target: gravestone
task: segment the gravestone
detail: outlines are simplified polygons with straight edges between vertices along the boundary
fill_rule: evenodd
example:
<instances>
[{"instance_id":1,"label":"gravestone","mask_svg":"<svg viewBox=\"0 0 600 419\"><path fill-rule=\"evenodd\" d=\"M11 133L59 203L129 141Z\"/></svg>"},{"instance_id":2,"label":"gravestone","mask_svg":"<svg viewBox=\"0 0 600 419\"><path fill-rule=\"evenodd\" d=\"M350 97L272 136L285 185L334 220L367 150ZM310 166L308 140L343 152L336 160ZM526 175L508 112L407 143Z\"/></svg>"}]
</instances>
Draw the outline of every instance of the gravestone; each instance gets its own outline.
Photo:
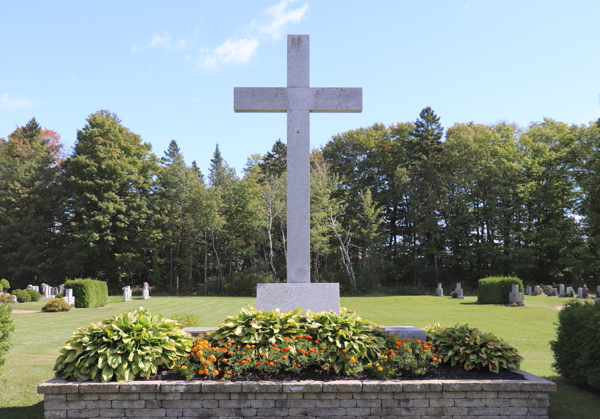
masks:
<instances>
[{"instance_id":1,"label":"gravestone","mask_svg":"<svg viewBox=\"0 0 600 419\"><path fill-rule=\"evenodd\" d=\"M14 303L18 302L18 299L16 295L12 295L13 302L16 302Z\"/></svg>"},{"instance_id":2,"label":"gravestone","mask_svg":"<svg viewBox=\"0 0 600 419\"><path fill-rule=\"evenodd\" d=\"M588 299L590 295L589 291L589 288L584 284L583 291L583 298L587 299L587 297Z\"/></svg>"},{"instance_id":3,"label":"gravestone","mask_svg":"<svg viewBox=\"0 0 600 419\"><path fill-rule=\"evenodd\" d=\"M577 298L581 299L584 298L583 295L583 288L581 287L578 288Z\"/></svg>"},{"instance_id":4,"label":"gravestone","mask_svg":"<svg viewBox=\"0 0 600 419\"><path fill-rule=\"evenodd\" d=\"M540 286L536 285L534 289L534 295L540 295L541 291Z\"/></svg>"},{"instance_id":5,"label":"gravestone","mask_svg":"<svg viewBox=\"0 0 600 419\"><path fill-rule=\"evenodd\" d=\"M310 283L310 174L309 170L310 138L310 112L362 112L362 88L310 88L310 39L308 35L287 35L287 87L273 88L234 88L234 112L287 112L287 142L288 152L287 167L288 171L287 284L257 284L257 310L272 310L278 308L282 311L290 311L299 307L316 312L333 310L339 314L340 308L339 283Z\"/></svg>"},{"instance_id":6,"label":"gravestone","mask_svg":"<svg viewBox=\"0 0 600 419\"><path fill-rule=\"evenodd\" d=\"M600 285L598 285L596 291L596 297L597 299L600 298Z\"/></svg>"},{"instance_id":7,"label":"gravestone","mask_svg":"<svg viewBox=\"0 0 600 419\"><path fill-rule=\"evenodd\" d=\"M460 299L464 299L463 289L461 287L461 283L457 283L455 291L457 295L456 299L457 298Z\"/></svg>"},{"instance_id":8,"label":"gravestone","mask_svg":"<svg viewBox=\"0 0 600 419\"><path fill-rule=\"evenodd\" d=\"M144 282L144 285L142 295L142 299L144 299L145 300L150 298L149 293L149 284L146 282Z\"/></svg>"},{"instance_id":9,"label":"gravestone","mask_svg":"<svg viewBox=\"0 0 600 419\"><path fill-rule=\"evenodd\" d=\"M63 293L64 295L64 284L60 284L58 288L59 292L59 293Z\"/></svg>"},{"instance_id":10,"label":"gravestone","mask_svg":"<svg viewBox=\"0 0 600 419\"><path fill-rule=\"evenodd\" d=\"M46 284L42 284L42 294L43 298L51 298L51 288L50 286Z\"/></svg>"},{"instance_id":11,"label":"gravestone","mask_svg":"<svg viewBox=\"0 0 600 419\"><path fill-rule=\"evenodd\" d=\"M557 296L557 289L551 286L547 286L547 296Z\"/></svg>"},{"instance_id":12,"label":"gravestone","mask_svg":"<svg viewBox=\"0 0 600 419\"><path fill-rule=\"evenodd\" d=\"M436 296L444 296L442 285L443 284L439 283L438 282L436 292Z\"/></svg>"},{"instance_id":13,"label":"gravestone","mask_svg":"<svg viewBox=\"0 0 600 419\"><path fill-rule=\"evenodd\" d=\"M525 294L531 296L532 294L532 288L531 286L527 286L525 290Z\"/></svg>"},{"instance_id":14,"label":"gravestone","mask_svg":"<svg viewBox=\"0 0 600 419\"><path fill-rule=\"evenodd\" d=\"M563 298L566 297L565 291L565 287L564 284L559 284L559 298Z\"/></svg>"},{"instance_id":15,"label":"gravestone","mask_svg":"<svg viewBox=\"0 0 600 419\"><path fill-rule=\"evenodd\" d=\"M132 299L132 292L130 286L127 286L122 288L123 290L123 300L124 302L131 301Z\"/></svg>"},{"instance_id":16,"label":"gravestone","mask_svg":"<svg viewBox=\"0 0 600 419\"><path fill-rule=\"evenodd\" d=\"M513 286L512 284L512 292L509 293L509 303L516 303L521 306L525 305L524 304L524 297L523 293L520 292L520 287L518 284L514 284Z\"/></svg>"},{"instance_id":17,"label":"gravestone","mask_svg":"<svg viewBox=\"0 0 600 419\"><path fill-rule=\"evenodd\" d=\"M73 295L73 290L71 289L65 289L65 295L63 298L69 305L74 307L75 305L75 298Z\"/></svg>"},{"instance_id":18,"label":"gravestone","mask_svg":"<svg viewBox=\"0 0 600 419\"><path fill-rule=\"evenodd\" d=\"M569 287L571 286L567 287L566 293L567 297L572 297L574 296L574 292L573 287Z\"/></svg>"}]
</instances>

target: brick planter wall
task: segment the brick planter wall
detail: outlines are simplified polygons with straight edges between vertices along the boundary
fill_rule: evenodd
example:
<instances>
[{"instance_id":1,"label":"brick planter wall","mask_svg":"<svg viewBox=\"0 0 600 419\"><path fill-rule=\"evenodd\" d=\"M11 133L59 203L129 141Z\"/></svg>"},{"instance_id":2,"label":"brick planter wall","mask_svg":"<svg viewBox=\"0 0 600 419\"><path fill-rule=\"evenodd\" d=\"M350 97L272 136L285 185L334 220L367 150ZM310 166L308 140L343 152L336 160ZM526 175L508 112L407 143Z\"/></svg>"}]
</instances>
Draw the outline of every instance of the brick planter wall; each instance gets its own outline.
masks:
<instances>
[{"instance_id":1,"label":"brick planter wall","mask_svg":"<svg viewBox=\"0 0 600 419\"><path fill-rule=\"evenodd\" d=\"M306 419L330 418L349 419L367 417L399 416L405 418L457 419L478 418L497 419L548 418L549 392L557 390L554 383L524 372L525 380L448 380L332 381L328 382L310 381L289 382L139 381L124 383L80 383L54 379L38 386L38 393L44 394L45 419L64 418L154 418L158 417L185 419L234 417Z\"/></svg>"}]
</instances>

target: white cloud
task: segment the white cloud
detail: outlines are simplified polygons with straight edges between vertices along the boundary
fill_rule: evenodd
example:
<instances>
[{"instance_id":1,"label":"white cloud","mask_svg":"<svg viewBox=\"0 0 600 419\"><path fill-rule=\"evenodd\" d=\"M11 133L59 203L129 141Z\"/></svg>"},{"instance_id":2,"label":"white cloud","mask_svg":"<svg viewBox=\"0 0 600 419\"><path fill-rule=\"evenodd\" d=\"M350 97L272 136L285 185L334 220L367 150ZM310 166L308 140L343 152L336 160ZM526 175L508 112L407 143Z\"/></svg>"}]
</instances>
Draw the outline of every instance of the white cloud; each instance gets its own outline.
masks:
<instances>
[{"instance_id":1,"label":"white cloud","mask_svg":"<svg viewBox=\"0 0 600 419\"><path fill-rule=\"evenodd\" d=\"M23 99L11 99L7 93L0 95L0 106L4 108L15 109L32 107L34 104L33 102Z\"/></svg>"},{"instance_id":2,"label":"white cloud","mask_svg":"<svg viewBox=\"0 0 600 419\"><path fill-rule=\"evenodd\" d=\"M245 38L237 40L230 38L212 51L204 55L203 59L200 63L201 67L209 69L217 67L220 64L230 65L231 64L246 64L255 53L259 45L258 39L254 38Z\"/></svg>"},{"instance_id":3,"label":"white cloud","mask_svg":"<svg viewBox=\"0 0 600 419\"><path fill-rule=\"evenodd\" d=\"M296 8L291 8L290 5L298 0L281 0L279 3L264 10L262 14L268 18L257 21L253 19L247 26L244 31L247 35L239 38L229 38L220 45L213 49L204 49L200 51L200 58L195 61L198 68L205 69L215 69L222 65L240 65L247 64L256 53L260 44L260 39L279 39L282 35L286 26L290 23L296 23L303 19L308 9L308 3Z\"/></svg>"},{"instance_id":4,"label":"white cloud","mask_svg":"<svg viewBox=\"0 0 600 419\"><path fill-rule=\"evenodd\" d=\"M189 41L184 38L177 40L173 40L172 35L165 31L163 34L153 34L151 39L149 43L140 49L136 46L132 47L131 52L134 56L138 51L142 51L150 49L163 49L167 51L175 50L179 50L186 49L189 45Z\"/></svg>"},{"instance_id":5,"label":"white cloud","mask_svg":"<svg viewBox=\"0 0 600 419\"><path fill-rule=\"evenodd\" d=\"M308 4L304 4L304 5L295 9L289 10L288 6L292 3L296 2L298 0L282 0L277 4L266 9L264 13L270 17L271 21L259 27L259 33L274 39L280 39L285 27L288 23L295 23L300 21L305 15L308 9Z\"/></svg>"}]
</instances>

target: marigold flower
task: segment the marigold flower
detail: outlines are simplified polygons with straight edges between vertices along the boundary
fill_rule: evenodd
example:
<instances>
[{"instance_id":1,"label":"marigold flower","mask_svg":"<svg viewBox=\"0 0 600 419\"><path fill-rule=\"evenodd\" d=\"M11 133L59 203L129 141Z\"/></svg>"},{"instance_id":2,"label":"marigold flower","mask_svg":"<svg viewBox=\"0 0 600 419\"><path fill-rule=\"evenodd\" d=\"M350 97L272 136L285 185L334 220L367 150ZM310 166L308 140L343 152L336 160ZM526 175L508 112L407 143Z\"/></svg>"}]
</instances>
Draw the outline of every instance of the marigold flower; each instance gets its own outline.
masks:
<instances>
[{"instance_id":1,"label":"marigold flower","mask_svg":"<svg viewBox=\"0 0 600 419\"><path fill-rule=\"evenodd\" d=\"M215 376L219 374L219 372L215 370L212 372L213 377L214 376Z\"/></svg>"},{"instance_id":2,"label":"marigold flower","mask_svg":"<svg viewBox=\"0 0 600 419\"><path fill-rule=\"evenodd\" d=\"M288 347L285 347L282 349L286 352L287 352L292 348Z\"/></svg>"},{"instance_id":3,"label":"marigold flower","mask_svg":"<svg viewBox=\"0 0 600 419\"><path fill-rule=\"evenodd\" d=\"M296 363L296 367L301 367L301 364L300 363Z\"/></svg>"},{"instance_id":4,"label":"marigold flower","mask_svg":"<svg viewBox=\"0 0 600 419\"><path fill-rule=\"evenodd\" d=\"M345 354L349 352L348 351L347 349L342 349L341 352Z\"/></svg>"},{"instance_id":5,"label":"marigold flower","mask_svg":"<svg viewBox=\"0 0 600 419\"><path fill-rule=\"evenodd\" d=\"M408 353L412 353L412 349L408 349Z\"/></svg>"},{"instance_id":6,"label":"marigold flower","mask_svg":"<svg viewBox=\"0 0 600 419\"><path fill-rule=\"evenodd\" d=\"M287 360L288 359L288 355L285 355L281 357L282 359Z\"/></svg>"},{"instance_id":7,"label":"marigold flower","mask_svg":"<svg viewBox=\"0 0 600 419\"><path fill-rule=\"evenodd\" d=\"M385 367L381 366L379 367L378 368L379 372L380 371L384 370L384 368Z\"/></svg>"}]
</instances>

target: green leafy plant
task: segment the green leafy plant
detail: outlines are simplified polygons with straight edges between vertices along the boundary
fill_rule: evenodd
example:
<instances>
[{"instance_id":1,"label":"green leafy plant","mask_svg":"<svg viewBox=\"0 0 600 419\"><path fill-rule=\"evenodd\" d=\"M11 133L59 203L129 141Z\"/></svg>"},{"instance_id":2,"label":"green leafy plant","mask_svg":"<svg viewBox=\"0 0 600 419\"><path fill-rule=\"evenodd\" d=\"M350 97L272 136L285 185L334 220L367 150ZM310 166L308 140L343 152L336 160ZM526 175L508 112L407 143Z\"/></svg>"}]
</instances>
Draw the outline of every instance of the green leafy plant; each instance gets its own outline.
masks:
<instances>
[{"instance_id":1,"label":"green leafy plant","mask_svg":"<svg viewBox=\"0 0 600 419\"><path fill-rule=\"evenodd\" d=\"M458 365L466 370L486 368L491 372L497 373L502 369L516 373L520 373L520 364L523 358L519 354L517 350L491 333L484 333L475 328L470 328L466 325L446 326L434 325L426 328L433 345L437 348L437 352L444 362L450 362L452 366Z\"/></svg>"},{"instance_id":2,"label":"green leafy plant","mask_svg":"<svg viewBox=\"0 0 600 419\"><path fill-rule=\"evenodd\" d=\"M117 314L113 317L77 330L71 340L67 342L55 364L54 369L57 377L64 378L74 377L79 381L97 381L108 382L114 378L118 381L129 381L139 377L148 378L157 373L160 368L171 369L180 358L186 356L192 344L192 337L183 331L176 321L167 319L161 314L153 316L145 308L141 307L133 312Z\"/></svg>"},{"instance_id":3,"label":"green leafy plant","mask_svg":"<svg viewBox=\"0 0 600 419\"><path fill-rule=\"evenodd\" d=\"M554 358L553 368L561 375L579 384L588 385L594 389L600 390L600 333L600 303L591 303L579 300L573 300L565 304L558 315L557 333L556 340L550 342Z\"/></svg>"},{"instance_id":4,"label":"green leafy plant","mask_svg":"<svg viewBox=\"0 0 600 419\"><path fill-rule=\"evenodd\" d=\"M284 313L277 311L257 311L253 309L244 309L236 316L227 318L224 324L209 334L209 341L215 346L222 346L229 343L242 347L253 346L248 352L249 357L254 358L264 355L275 346L288 345L293 355L302 348L297 347L301 341L312 342L327 348L324 355L322 349L318 353L327 357L326 364L334 371L347 374L354 374L357 367L362 371L362 365L377 357L379 353L385 350L385 331L373 323L361 318L353 311L342 309L340 314L333 312L314 313L310 312L301 313L299 309ZM305 368L304 361L301 357L299 364ZM311 362L317 356L313 355ZM354 358L356 362L349 362Z\"/></svg>"},{"instance_id":5,"label":"green leafy plant","mask_svg":"<svg viewBox=\"0 0 600 419\"><path fill-rule=\"evenodd\" d=\"M50 300L40 309L44 312L57 312L68 311L72 308L71 307L63 298L54 298Z\"/></svg>"},{"instance_id":6,"label":"green leafy plant","mask_svg":"<svg viewBox=\"0 0 600 419\"><path fill-rule=\"evenodd\" d=\"M8 290L10 288L10 284L9 281L3 278L4 279L0 279L0 291L4 290Z\"/></svg>"},{"instance_id":7,"label":"green leafy plant","mask_svg":"<svg viewBox=\"0 0 600 419\"><path fill-rule=\"evenodd\" d=\"M6 355L10 347L10 334L14 331L15 327L13 322L12 313L12 307L8 304L0 303L0 371L4 364L6 359Z\"/></svg>"},{"instance_id":8,"label":"green leafy plant","mask_svg":"<svg viewBox=\"0 0 600 419\"><path fill-rule=\"evenodd\" d=\"M12 294L8 294L6 293L1 295L0 296L0 303L15 303L14 299Z\"/></svg>"},{"instance_id":9,"label":"green leafy plant","mask_svg":"<svg viewBox=\"0 0 600 419\"><path fill-rule=\"evenodd\" d=\"M437 366L441 361L431 342L428 342L415 339L403 339L398 336L390 335L386 338L388 351L378 355L377 360L367 364L366 369L369 369L376 378L383 379L393 379L401 376L416 375L423 375L433 366Z\"/></svg>"},{"instance_id":10,"label":"green leafy plant","mask_svg":"<svg viewBox=\"0 0 600 419\"><path fill-rule=\"evenodd\" d=\"M31 294L26 290L15 290L14 289L13 294L17 296L17 300L19 303L30 302L31 302Z\"/></svg>"},{"instance_id":11,"label":"green leafy plant","mask_svg":"<svg viewBox=\"0 0 600 419\"><path fill-rule=\"evenodd\" d=\"M26 290L30 295L31 297L31 301L36 302L41 298L41 294L37 291L33 289L30 288Z\"/></svg>"}]
</instances>

